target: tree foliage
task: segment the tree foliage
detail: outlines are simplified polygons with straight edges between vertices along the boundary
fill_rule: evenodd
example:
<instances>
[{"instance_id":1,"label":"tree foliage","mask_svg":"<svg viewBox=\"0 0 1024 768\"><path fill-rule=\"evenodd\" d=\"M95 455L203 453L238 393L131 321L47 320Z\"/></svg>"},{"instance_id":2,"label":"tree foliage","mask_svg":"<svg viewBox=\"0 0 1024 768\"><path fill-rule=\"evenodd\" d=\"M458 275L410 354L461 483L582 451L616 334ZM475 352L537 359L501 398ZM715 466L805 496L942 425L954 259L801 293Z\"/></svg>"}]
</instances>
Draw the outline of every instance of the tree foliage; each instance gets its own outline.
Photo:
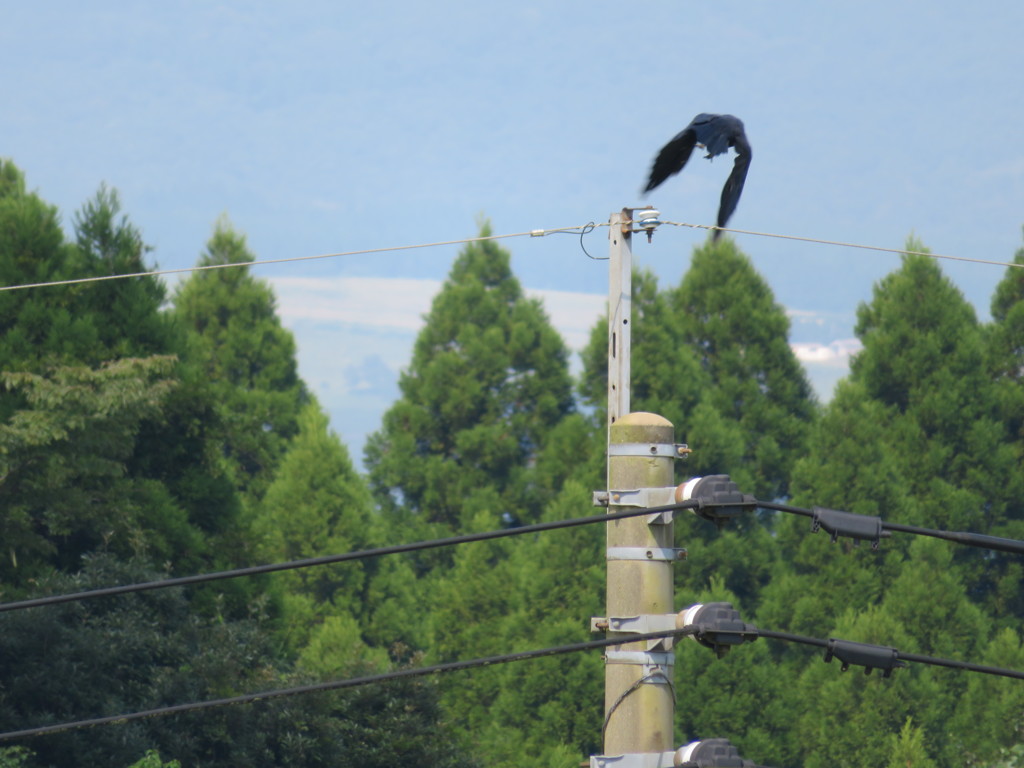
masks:
<instances>
[{"instance_id":1,"label":"tree foliage","mask_svg":"<svg viewBox=\"0 0 1024 768\"><path fill-rule=\"evenodd\" d=\"M152 545L159 550L188 545L191 539L174 507L145 480L126 477L126 462L132 454L140 421L155 414L175 384L170 377L174 361L164 356L145 359L125 359L94 369L86 367L59 367L46 376L25 372L0 374L0 381L6 391L19 393L25 405L0 426L0 502L4 511L0 523L5 552L0 562L0 579L9 584L24 583L47 566L75 569L80 555L102 547L128 555L142 553ZM154 524L163 535L147 535L144 528ZM153 519L156 509L169 513L166 519Z\"/></svg>"},{"instance_id":2,"label":"tree foliage","mask_svg":"<svg viewBox=\"0 0 1024 768\"><path fill-rule=\"evenodd\" d=\"M0 616L0 730L134 711L174 703L187 703L304 683L281 668L266 634L255 621L226 623L196 618L181 590L160 591L49 607L32 614L24 612ZM397 763L451 766L464 763L452 744L432 738L439 714L430 682L364 688L346 693L310 695L111 725L101 729L69 731L34 741L29 766L68 766L127 765L151 748L186 765L225 766L389 766ZM90 559L78 578L56 577L45 586L55 592L79 591L107 584L151 580L159 574L105 557Z\"/></svg>"},{"instance_id":3,"label":"tree foliage","mask_svg":"<svg viewBox=\"0 0 1024 768\"><path fill-rule=\"evenodd\" d=\"M220 433L214 435L237 489L257 500L263 495L290 440L297 432L298 413L308 397L297 372L295 340L276 315L276 300L269 284L252 276L246 266L201 270L179 286L174 295L174 317L187 334L186 360L196 367L206 382L216 413ZM248 248L244 237L233 230L225 219L219 221L198 266L213 267L250 262L255 258Z\"/></svg>"},{"instance_id":4,"label":"tree foliage","mask_svg":"<svg viewBox=\"0 0 1024 768\"><path fill-rule=\"evenodd\" d=\"M177 296L185 309L163 310L164 286L153 278L132 278L2 292L0 310L0 600L39 593L72 592L254 562L256 552L272 559L361 547L385 534L372 526L369 492L314 402L300 415L306 392L295 371L294 342L279 324L271 291L238 267L219 273L232 279L187 282ZM387 667L387 655L362 644L366 581L359 567L306 572L301 579L223 581L184 592L163 590L0 615L0 731L281 687ZM230 765L302 766L471 765L453 739L446 737L433 683L423 681L283 700L50 736L0 751L0 765L12 767ZM0 165L0 279L7 285L142 272L148 250L139 231L121 214L117 193L104 187L74 217L75 239L65 240L56 210L28 191L19 169L4 161ZM210 265L248 259L243 238L220 226L206 256Z\"/></svg>"},{"instance_id":5,"label":"tree foliage","mask_svg":"<svg viewBox=\"0 0 1024 768\"><path fill-rule=\"evenodd\" d=\"M567 350L538 302L525 297L506 251L485 239L460 252L419 333L397 399L367 447L364 478L297 374L294 340L279 322L272 290L240 264L254 259L242 235L221 220L199 262L205 269L181 284L167 309L162 282L142 277L0 292L0 599L89 589L205 570L349 551L391 543L591 514L590 492L603 485L607 323L595 324L574 399ZM749 258L727 239L698 247L679 285L661 289L650 272L634 275L633 408L664 414L695 451L678 478L726 472L748 493L932 527L1024 538L1024 270L1011 266L993 293L991 322L983 322L931 258L907 254L858 310L856 332L864 347L829 404L819 409L788 343L788 320ZM586 640L589 617L603 614L604 530L590 526L209 585L0 613L0 731L415 666ZM601 654L581 653L427 679L287 698L59 734L0 748L2 768L230 766L575 766L601 751ZM760 627L1024 670L1022 568L1017 557L896 534L874 548L811 533L805 517L749 514L719 529L694 515L679 513L674 528L690 558L676 567L676 606L725 599ZM1024 696L1017 681L913 663L887 677L849 673L803 646L762 639L717 658L697 642L676 642L676 741L726 736L759 765L1010 768L1021 763ZM56 210L28 189L19 169L0 161L0 282L9 285L145 272L152 252L106 186L82 206L67 238Z\"/></svg>"},{"instance_id":6,"label":"tree foliage","mask_svg":"<svg viewBox=\"0 0 1024 768\"><path fill-rule=\"evenodd\" d=\"M473 499L481 493L497 492L516 517L535 518L528 505L538 501L530 492L529 466L542 448L547 432L572 410L571 389L565 344L550 324L539 302L525 297L517 279L510 273L509 254L491 240L469 244L456 260L417 337L410 366L400 377L401 398L386 412L381 430L370 437L365 451L370 480L379 502L387 509L403 509L420 520L452 530L469 524L480 507ZM488 224L481 229L481 238L491 234Z\"/></svg>"},{"instance_id":7,"label":"tree foliage","mask_svg":"<svg viewBox=\"0 0 1024 768\"><path fill-rule=\"evenodd\" d=\"M273 480L259 505L252 527L257 557L260 561L277 562L348 552L367 548L373 540L375 522L367 485L355 471L346 448L328 428L328 420L316 401L309 401L298 416L299 431L283 457ZM315 658L316 669L336 673L359 662L362 643L354 617L364 614L365 568L360 562L283 572L275 578L275 590L282 601L281 625L289 646L302 651L308 664Z\"/></svg>"}]
</instances>

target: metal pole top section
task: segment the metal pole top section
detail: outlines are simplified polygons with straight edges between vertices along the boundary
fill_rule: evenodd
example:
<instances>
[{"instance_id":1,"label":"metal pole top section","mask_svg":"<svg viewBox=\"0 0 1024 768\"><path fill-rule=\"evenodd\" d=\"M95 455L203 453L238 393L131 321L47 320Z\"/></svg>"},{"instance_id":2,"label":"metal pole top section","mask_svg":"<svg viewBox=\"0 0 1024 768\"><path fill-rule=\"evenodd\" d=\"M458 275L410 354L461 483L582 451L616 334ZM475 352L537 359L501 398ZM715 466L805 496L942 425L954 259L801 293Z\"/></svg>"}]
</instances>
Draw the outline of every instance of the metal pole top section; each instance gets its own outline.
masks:
<instances>
[{"instance_id":1,"label":"metal pole top section","mask_svg":"<svg viewBox=\"0 0 1024 768\"><path fill-rule=\"evenodd\" d=\"M609 427L630 411L631 296L632 292L631 210L624 208L621 213L612 213L610 219L608 334L608 393L607 402Z\"/></svg>"}]
</instances>

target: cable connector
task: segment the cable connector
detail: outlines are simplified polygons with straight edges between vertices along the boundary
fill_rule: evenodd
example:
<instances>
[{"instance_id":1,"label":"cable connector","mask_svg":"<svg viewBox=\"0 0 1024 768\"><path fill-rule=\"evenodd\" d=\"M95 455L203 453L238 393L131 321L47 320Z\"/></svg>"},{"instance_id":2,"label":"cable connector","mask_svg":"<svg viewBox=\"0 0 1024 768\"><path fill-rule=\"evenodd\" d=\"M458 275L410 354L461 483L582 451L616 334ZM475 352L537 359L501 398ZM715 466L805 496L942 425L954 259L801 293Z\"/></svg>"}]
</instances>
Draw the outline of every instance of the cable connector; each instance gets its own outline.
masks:
<instances>
[{"instance_id":1,"label":"cable connector","mask_svg":"<svg viewBox=\"0 0 1024 768\"><path fill-rule=\"evenodd\" d=\"M727 602L714 602L705 604L696 604L679 613L675 624L680 628L691 625L698 628L692 636L697 642L715 651L718 658L722 658L733 646L758 639L758 630L754 625L743 622L738 612Z\"/></svg>"},{"instance_id":2,"label":"cable connector","mask_svg":"<svg viewBox=\"0 0 1024 768\"><path fill-rule=\"evenodd\" d=\"M727 475L723 474L694 478L679 486L676 493L676 500L680 502L694 499L700 505L692 511L697 515L716 524L720 527L730 520L745 511L756 507L756 501L753 496L742 493L739 488Z\"/></svg>"},{"instance_id":3,"label":"cable connector","mask_svg":"<svg viewBox=\"0 0 1024 768\"><path fill-rule=\"evenodd\" d=\"M883 677L887 678L891 676L893 669L906 667L905 662L899 660L899 652L894 648L854 642L831 638L828 642L824 660L829 663L834 656L842 662L841 670L845 672L852 665L865 667L865 674L869 675L873 669L883 670Z\"/></svg>"},{"instance_id":4,"label":"cable connector","mask_svg":"<svg viewBox=\"0 0 1024 768\"><path fill-rule=\"evenodd\" d=\"M737 748L727 739L717 738L692 742L676 751L672 764L677 768L758 768L754 763L741 757Z\"/></svg>"},{"instance_id":5,"label":"cable connector","mask_svg":"<svg viewBox=\"0 0 1024 768\"><path fill-rule=\"evenodd\" d=\"M880 517L874 517L837 510L819 507L812 507L812 533L822 529L831 534L832 541L836 542L839 536L843 536L857 540L865 540L870 541L873 549L878 550L881 538L891 536L890 532L883 530L883 524Z\"/></svg>"}]
</instances>

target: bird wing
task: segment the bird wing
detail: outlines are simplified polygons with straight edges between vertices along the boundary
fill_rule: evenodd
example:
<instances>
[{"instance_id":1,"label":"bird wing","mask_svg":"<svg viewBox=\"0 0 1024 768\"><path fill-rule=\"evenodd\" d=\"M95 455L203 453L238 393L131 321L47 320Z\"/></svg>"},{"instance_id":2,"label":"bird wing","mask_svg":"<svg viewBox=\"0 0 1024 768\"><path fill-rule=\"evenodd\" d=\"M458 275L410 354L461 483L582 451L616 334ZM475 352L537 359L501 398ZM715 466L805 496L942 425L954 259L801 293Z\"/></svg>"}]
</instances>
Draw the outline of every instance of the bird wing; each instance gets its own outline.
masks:
<instances>
[{"instance_id":1,"label":"bird wing","mask_svg":"<svg viewBox=\"0 0 1024 768\"><path fill-rule=\"evenodd\" d=\"M649 192L657 187L670 176L676 174L684 168L697 142L697 134L692 124L678 134L667 144L661 149L652 166L647 184L643 193Z\"/></svg>"},{"instance_id":2,"label":"bird wing","mask_svg":"<svg viewBox=\"0 0 1024 768\"><path fill-rule=\"evenodd\" d=\"M734 140L734 147L737 154L733 168L723 188L717 222L719 227L724 227L734 211L739 201L752 157L752 150L744 134L740 133ZM714 234L715 239L719 238L720 232L716 230Z\"/></svg>"}]
</instances>

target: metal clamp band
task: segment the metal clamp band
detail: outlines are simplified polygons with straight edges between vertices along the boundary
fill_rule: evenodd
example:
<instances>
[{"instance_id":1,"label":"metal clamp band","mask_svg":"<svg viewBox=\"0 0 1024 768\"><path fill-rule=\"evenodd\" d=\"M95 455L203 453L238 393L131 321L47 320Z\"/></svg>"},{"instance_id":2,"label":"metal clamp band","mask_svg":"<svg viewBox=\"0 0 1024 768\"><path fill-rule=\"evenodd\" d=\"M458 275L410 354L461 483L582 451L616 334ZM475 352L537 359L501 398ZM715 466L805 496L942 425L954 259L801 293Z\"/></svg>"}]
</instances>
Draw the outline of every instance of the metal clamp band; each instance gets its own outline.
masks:
<instances>
[{"instance_id":1,"label":"metal clamp band","mask_svg":"<svg viewBox=\"0 0 1024 768\"><path fill-rule=\"evenodd\" d=\"M671 652L633 651L614 651L608 650L604 655L607 664L629 664L642 665L646 667L666 667L673 666L675 661L675 655Z\"/></svg>"},{"instance_id":2,"label":"metal clamp band","mask_svg":"<svg viewBox=\"0 0 1024 768\"><path fill-rule=\"evenodd\" d=\"M684 457L691 452L686 444L646 443L608 443L608 456L613 457L661 457L678 459Z\"/></svg>"},{"instance_id":3,"label":"metal clamp band","mask_svg":"<svg viewBox=\"0 0 1024 768\"><path fill-rule=\"evenodd\" d=\"M683 548L637 547L609 547L606 552L606 560L612 561L617 560L659 561L672 562L686 558L687 550Z\"/></svg>"},{"instance_id":4,"label":"metal clamp band","mask_svg":"<svg viewBox=\"0 0 1024 768\"><path fill-rule=\"evenodd\" d=\"M675 761L676 752L663 752L659 753L634 753L612 756L599 755L590 757L589 768L671 768L676 765Z\"/></svg>"}]
</instances>

